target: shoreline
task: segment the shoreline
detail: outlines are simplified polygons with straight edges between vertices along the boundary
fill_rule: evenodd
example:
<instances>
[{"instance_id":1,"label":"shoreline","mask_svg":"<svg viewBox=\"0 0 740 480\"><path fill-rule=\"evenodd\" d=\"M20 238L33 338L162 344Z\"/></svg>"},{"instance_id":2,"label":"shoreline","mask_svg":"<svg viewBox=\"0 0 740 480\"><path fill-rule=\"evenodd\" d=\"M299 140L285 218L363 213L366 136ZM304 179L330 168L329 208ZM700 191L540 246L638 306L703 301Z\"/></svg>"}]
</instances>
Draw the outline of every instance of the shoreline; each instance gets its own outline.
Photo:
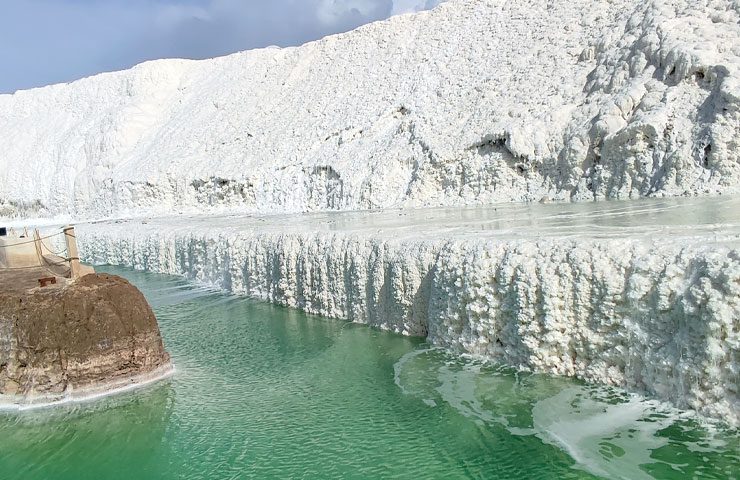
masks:
<instances>
[{"instance_id":1,"label":"shoreline","mask_svg":"<svg viewBox=\"0 0 740 480\"><path fill-rule=\"evenodd\" d=\"M22 412L56 407L64 405L88 403L108 397L131 392L154 384L172 377L176 371L175 365L171 362L147 373L125 378L99 385L79 389L53 396L47 395L36 397L31 400L21 399L16 396L0 395L0 412Z\"/></svg>"}]
</instances>

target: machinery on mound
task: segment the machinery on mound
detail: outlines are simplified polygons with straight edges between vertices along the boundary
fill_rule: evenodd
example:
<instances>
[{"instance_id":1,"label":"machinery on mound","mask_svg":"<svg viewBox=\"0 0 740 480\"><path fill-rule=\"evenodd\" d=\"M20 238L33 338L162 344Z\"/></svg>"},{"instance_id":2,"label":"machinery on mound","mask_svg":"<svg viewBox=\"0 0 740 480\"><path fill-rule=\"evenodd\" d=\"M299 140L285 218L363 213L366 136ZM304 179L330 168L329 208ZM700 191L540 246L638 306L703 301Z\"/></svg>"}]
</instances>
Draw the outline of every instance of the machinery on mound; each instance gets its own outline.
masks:
<instances>
[{"instance_id":1,"label":"machinery on mound","mask_svg":"<svg viewBox=\"0 0 740 480\"><path fill-rule=\"evenodd\" d=\"M164 348L156 319L143 294L126 280L117 276L95 273L91 267L79 264L73 227L66 227L61 234L41 237L36 230L32 235L0 230L0 404L19 408L99 395L153 381L171 372L170 358ZM52 238L63 235L66 240L66 251L55 251Z\"/></svg>"}]
</instances>

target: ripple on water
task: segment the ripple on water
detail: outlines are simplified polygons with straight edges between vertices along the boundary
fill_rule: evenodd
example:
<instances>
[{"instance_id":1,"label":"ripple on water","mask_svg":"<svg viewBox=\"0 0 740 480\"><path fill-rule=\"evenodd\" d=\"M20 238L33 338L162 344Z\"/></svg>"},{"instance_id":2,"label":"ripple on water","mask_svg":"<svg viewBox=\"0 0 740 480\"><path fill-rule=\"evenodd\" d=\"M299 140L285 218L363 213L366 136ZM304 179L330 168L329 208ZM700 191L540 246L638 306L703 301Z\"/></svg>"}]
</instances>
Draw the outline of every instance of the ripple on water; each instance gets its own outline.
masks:
<instances>
[{"instance_id":1,"label":"ripple on water","mask_svg":"<svg viewBox=\"0 0 740 480\"><path fill-rule=\"evenodd\" d=\"M520 373L454 357L426 347L420 341L196 288L177 278L110 269L129 278L144 291L157 313L166 343L178 370L170 380L137 392L86 405L65 406L57 409L0 415L0 478L7 479L254 478L622 478L626 475L660 478L730 478L738 461L738 434L704 424L659 405L614 391L588 387L566 379Z\"/></svg>"},{"instance_id":2,"label":"ripple on water","mask_svg":"<svg viewBox=\"0 0 740 480\"><path fill-rule=\"evenodd\" d=\"M740 461L740 434L664 404L612 388L584 385L568 379L518 372L477 361L455 358L437 349L410 351L395 365L395 381L403 393L418 398L427 405L445 404L472 420L488 427L501 426L514 436L533 436L568 453L578 468L603 478L636 479L663 478L732 478Z\"/></svg>"}]
</instances>

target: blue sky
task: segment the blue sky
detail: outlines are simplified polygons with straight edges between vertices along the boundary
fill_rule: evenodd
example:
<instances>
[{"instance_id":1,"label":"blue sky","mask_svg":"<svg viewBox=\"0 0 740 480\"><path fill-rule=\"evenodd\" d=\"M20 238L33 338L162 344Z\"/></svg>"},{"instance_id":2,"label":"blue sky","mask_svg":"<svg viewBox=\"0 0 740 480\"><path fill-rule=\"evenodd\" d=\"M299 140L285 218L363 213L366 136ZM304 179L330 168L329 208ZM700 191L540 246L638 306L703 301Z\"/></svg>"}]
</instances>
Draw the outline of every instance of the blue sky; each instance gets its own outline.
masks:
<instances>
[{"instance_id":1,"label":"blue sky","mask_svg":"<svg viewBox=\"0 0 740 480\"><path fill-rule=\"evenodd\" d=\"M397 14L434 7L441 0L0 0L0 93L73 80L104 71L124 69L146 60L161 58L206 58L269 45L289 46L299 44Z\"/></svg>"}]
</instances>

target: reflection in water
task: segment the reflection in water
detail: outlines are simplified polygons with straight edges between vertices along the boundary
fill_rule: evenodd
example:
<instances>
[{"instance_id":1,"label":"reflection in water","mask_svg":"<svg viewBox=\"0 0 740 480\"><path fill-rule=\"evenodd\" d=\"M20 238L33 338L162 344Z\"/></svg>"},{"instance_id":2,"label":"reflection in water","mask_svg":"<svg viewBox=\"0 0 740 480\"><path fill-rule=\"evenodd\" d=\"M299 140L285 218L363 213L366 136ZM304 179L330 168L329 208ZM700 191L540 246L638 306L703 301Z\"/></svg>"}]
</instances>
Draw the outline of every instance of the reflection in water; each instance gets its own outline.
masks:
<instances>
[{"instance_id":1,"label":"reflection in water","mask_svg":"<svg viewBox=\"0 0 740 480\"><path fill-rule=\"evenodd\" d=\"M193 287L178 278L111 269L128 277L145 292L160 320L163 336L178 370L170 380L135 393L118 396L95 403L0 416L0 479L71 479L386 478L491 478L496 479L605 478L728 478L739 459L738 433L714 430L664 407L610 390L587 387L566 379L518 373L432 351L416 340Z\"/></svg>"},{"instance_id":2,"label":"reflection in water","mask_svg":"<svg viewBox=\"0 0 740 480\"><path fill-rule=\"evenodd\" d=\"M740 196L724 196L720 197L679 198L545 204L531 203L506 203L484 206L369 212L324 212L292 217L288 223L291 229L316 231L323 229L345 231L390 231L400 234L407 232L417 235L445 230L447 236L459 233L463 235L473 232L484 232L497 236L525 238L576 236L585 235L608 238L618 236L661 234L682 235L695 235L701 233L740 234ZM261 229L268 229L275 225L285 225L287 217L267 217L260 225ZM237 226L243 219L231 215L228 221ZM208 218L209 224L217 225L218 219Z\"/></svg>"}]
</instances>

